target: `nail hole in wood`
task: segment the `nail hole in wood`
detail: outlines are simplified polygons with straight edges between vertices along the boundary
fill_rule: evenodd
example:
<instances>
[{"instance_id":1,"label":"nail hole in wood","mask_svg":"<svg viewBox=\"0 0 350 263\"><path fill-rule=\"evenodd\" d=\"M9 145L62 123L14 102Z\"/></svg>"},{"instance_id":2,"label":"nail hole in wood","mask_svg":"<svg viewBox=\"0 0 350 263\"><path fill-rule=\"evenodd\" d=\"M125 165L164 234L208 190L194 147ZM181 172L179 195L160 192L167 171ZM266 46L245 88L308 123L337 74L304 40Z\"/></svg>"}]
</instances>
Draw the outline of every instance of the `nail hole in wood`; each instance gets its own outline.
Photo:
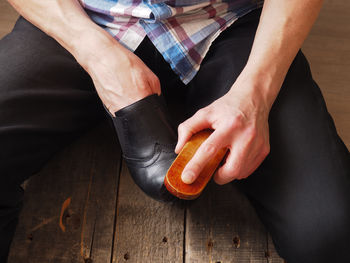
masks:
<instances>
[{"instance_id":1,"label":"nail hole in wood","mask_svg":"<svg viewBox=\"0 0 350 263\"><path fill-rule=\"evenodd\" d=\"M33 234L31 233L27 235L27 239L30 241L34 240L33 239Z\"/></svg>"},{"instance_id":2,"label":"nail hole in wood","mask_svg":"<svg viewBox=\"0 0 350 263\"><path fill-rule=\"evenodd\" d=\"M168 240L167 237L163 237L162 241L163 243L167 243Z\"/></svg>"},{"instance_id":3,"label":"nail hole in wood","mask_svg":"<svg viewBox=\"0 0 350 263\"><path fill-rule=\"evenodd\" d=\"M270 252L269 251L265 251L265 258L269 258L270 256Z\"/></svg>"},{"instance_id":4,"label":"nail hole in wood","mask_svg":"<svg viewBox=\"0 0 350 263\"><path fill-rule=\"evenodd\" d=\"M212 240L210 238L207 242L207 246L209 250L210 249L212 248L214 244Z\"/></svg>"},{"instance_id":5,"label":"nail hole in wood","mask_svg":"<svg viewBox=\"0 0 350 263\"><path fill-rule=\"evenodd\" d=\"M130 258L129 254L127 253L125 253L124 256L124 260L129 260Z\"/></svg>"},{"instance_id":6,"label":"nail hole in wood","mask_svg":"<svg viewBox=\"0 0 350 263\"><path fill-rule=\"evenodd\" d=\"M235 248L239 248L240 246L240 240L239 236L235 236L233 239L233 244Z\"/></svg>"},{"instance_id":7,"label":"nail hole in wood","mask_svg":"<svg viewBox=\"0 0 350 263\"><path fill-rule=\"evenodd\" d=\"M92 263L93 262L91 258L85 258L84 261L86 263Z\"/></svg>"}]
</instances>

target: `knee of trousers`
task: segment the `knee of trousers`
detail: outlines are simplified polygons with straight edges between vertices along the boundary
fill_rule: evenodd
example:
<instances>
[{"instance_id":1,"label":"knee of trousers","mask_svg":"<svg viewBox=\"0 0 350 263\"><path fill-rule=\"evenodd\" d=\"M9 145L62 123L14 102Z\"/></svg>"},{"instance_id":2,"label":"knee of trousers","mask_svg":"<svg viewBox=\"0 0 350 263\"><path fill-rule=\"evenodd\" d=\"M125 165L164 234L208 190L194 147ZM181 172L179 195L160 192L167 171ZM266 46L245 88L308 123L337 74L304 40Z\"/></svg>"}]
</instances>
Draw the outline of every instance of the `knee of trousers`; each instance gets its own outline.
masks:
<instances>
[{"instance_id":1,"label":"knee of trousers","mask_svg":"<svg viewBox=\"0 0 350 263\"><path fill-rule=\"evenodd\" d=\"M8 189L15 188L20 185L28 178L32 175L40 171L49 157L46 153L46 148L40 146L45 144L44 139L40 133L34 136L33 133L23 129L17 129L14 127L1 125L2 120L0 116L0 171L0 190L5 192L0 195L5 195ZM21 126L21 123L17 124Z\"/></svg>"},{"instance_id":2,"label":"knee of trousers","mask_svg":"<svg viewBox=\"0 0 350 263\"><path fill-rule=\"evenodd\" d=\"M313 216L307 213L303 214L292 215L279 225L279 229L280 233L275 241L276 247L282 257L289 263L307 263L350 262L350 214L349 203L338 206L337 210L320 208L323 212Z\"/></svg>"},{"instance_id":3,"label":"knee of trousers","mask_svg":"<svg viewBox=\"0 0 350 263\"><path fill-rule=\"evenodd\" d=\"M27 22L22 19L16 25L17 29L0 41L0 178L5 177L14 183L21 184L26 178L39 171L52 155L73 139L77 134L96 122L101 116L100 105L97 104L97 98L91 88L92 83L88 76L67 52L53 40Z\"/></svg>"}]
</instances>

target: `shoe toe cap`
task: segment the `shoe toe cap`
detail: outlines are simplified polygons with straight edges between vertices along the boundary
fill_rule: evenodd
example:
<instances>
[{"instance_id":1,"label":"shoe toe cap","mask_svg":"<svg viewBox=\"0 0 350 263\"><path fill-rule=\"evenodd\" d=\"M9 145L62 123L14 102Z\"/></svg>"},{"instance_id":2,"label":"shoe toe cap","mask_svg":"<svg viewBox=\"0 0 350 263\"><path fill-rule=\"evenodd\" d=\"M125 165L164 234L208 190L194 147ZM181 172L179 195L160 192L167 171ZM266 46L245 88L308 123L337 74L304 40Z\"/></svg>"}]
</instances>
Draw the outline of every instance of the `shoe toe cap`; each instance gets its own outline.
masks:
<instances>
[{"instance_id":1,"label":"shoe toe cap","mask_svg":"<svg viewBox=\"0 0 350 263\"><path fill-rule=\"evenodd\" d=\"M169 168L176 157L176 154L172 151L166 151L162 150L156 154L155 157L150 160L141 161L139 160L137 161L125 158L125 160L128 167L131 175L136 184L149 196L159 201L170 201L175 199L166 189L164 185L164 179Z\"/></svg>"}]
</instances>

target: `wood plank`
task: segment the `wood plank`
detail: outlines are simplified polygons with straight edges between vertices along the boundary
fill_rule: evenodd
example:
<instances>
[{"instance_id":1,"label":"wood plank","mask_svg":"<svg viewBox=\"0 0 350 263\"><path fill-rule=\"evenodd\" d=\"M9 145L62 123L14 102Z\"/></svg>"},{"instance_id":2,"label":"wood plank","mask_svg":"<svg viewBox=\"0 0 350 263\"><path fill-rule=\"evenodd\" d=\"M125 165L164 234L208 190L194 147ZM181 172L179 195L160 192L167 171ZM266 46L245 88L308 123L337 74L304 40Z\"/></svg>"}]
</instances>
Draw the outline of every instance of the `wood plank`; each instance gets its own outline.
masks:
<instances>
[{"instance_id":1,"label":"wood plank","mask_svg":"<svg viewBox=\"0 0 350 263\"><path fill-rule=\"evenodd\" d=\"M194 263L207 262L257 262L267 262L265 255L267 251L267 234L248 201L236 188L231 185L220 186L211 182L203 194L189 206L187 210L186 231L186 262Z\"/></svg>"},{"instance_id":2,"label":"wood plank","mask_svg":"<svg viewBox=\"0 0 350 263\"><path fill-rule=\"evenodd\" d=\"M268 235L268 241L267 239L268 244L268 248L266 256L268 260L267 262L270 263L285 263L287 262L280 258L275 249L274 246L273 242L270 235Z\"/></svg>"},{"instance_id":3,"label":"wood plank","mask_svg":"<svg viewBox=\"0 0 350 263\"><path fill-rule=\"evenodd\" d=\"M156 263L160 262L173 263L183 263L183 257L184 221L184 207L181 203L164 203L158 202L148 197L136 186L128 172L125 164L123 164L120 180L120 187L118 201L118 212L115 241L114 247L113 262L149 262Z\"/></svg>"},{"instance_id":4,"label":"wood plank","mask_svg":"<svg viewBox=\"0 0 350 263\"><path fill-rule=\"evenodd\" d=\"M0 0L0 14L1 12L0 19L0 39L8 33L10 32L18 16L18 14L6 0Z\"/></svg>"},{"instance_id":5,"label":"wood plank","mask_svg":"<svg viewBox=\"0 0 350 263\"><path fill-rule=\"evenodd\" d=\"M86 201L88 187L91 182L89 200L94 200L99 193L93 186L101 184L102 180L97 183L95 176L96 171L106 167L95 167L91 181L81 177L81 173L88 173L92 168L76 166L73 161L78 152L83 159L90 160L94 159L91 152L95 146L85 146L74 154L68 150L63 153L42 173L35 179L47 185L52 184L50 189L57 195L51 195L47 187L38 187L31 183L28 190L39 192L27 198L22 217L27 216L28 222L26 226L19 226L15 239L16 247L15 252L11 250L11 258L14 253L19 254L14 257L11 262L49 262L79 262L81 242L79 236L81 229L81 220L80 216L82 212L81 204L86 202L86 225L83 237L84 255L99 263L99 254L104 255L109 253L108 244L111 236L109 227L114 219L110 216L102 216L106 221L96 219L97 215L90 204L98 204L99 209L104 206L102 202ZM338 130L348 147L350 147L350 95L348 87L350 80L349 70L350 52L350 2L346 0L327 0L320 16L304 45L303 49L309 59L313 73L325 96L328 107L335 120ZM210 232L213 237L212 241L211 258L213 262L253 262L255 261L235 261L231 258L225 261L232 253L229 249L233 240L232 235L239 235L236 227L231 225L226 237L220 236L224 233L215 222L221 224L219 219L215 219L214 231ZM156 234L148 234L143 244L138 243L136 247L128 254L130 263L144 255L143 262L147 262L152 258L156 262L167 262L167 249L152 247L161 245L156 241L165 235L163 231ZM18 14L8 5L5 0L0 0L0 37L9 32ZM77 180L82 180L81 187L75 187L76 191L84 192L85 196L80 198L71 194L73 190L72 185L62 187L62 182L46 179L51 173L69 174L71 185ZM70 195L72 200L68 210L71 215L65 219L66 232L64 233L58 228L58 218L61 205ZM128 251L128 247L120 240L114 244L114 262L125 262L124 256ZM269 251L269 262L282 262L272 247L270 238L265 248ZM189 248L187 239L186 246L188 250L186 256L186 262L192 262L190 256L199 252L189 250L194 246L200 246L203 250L207 244L194 244ZM53 239L58 243L51 247L41 247L35 242L40 239L51 244ZM128 213L126 203L121 206L124 215L118 214L125 218L123 224L119 224L119 228L128 224L126 220ZM130 232L141 237L150 231L138 227ZM145 204L137 207L148 210L147 215L153 215L158 210ZM171 252L170 255L179 255L180 246L176 245L175 252ZM59 250L62 255L47 257L45 256ZM187 212L187 222L193 211L192 204ZM258 262L262 260L261 253L264 246L260 246L259 251ZM217 245L225 244L223 249L219 254ZM32 203L36 201L31 206L33 210L29 213L28 203ZM135 223L143 221L139 218L130 220ZM68 239L68 234L71 241L64 243L61 238ZM106 230L95 231L103 226L107 226ZM229 256L219 257L221 253L228 253ZM132 202L128 202L130 210L133 211ZM152 257L153 250L159 258ZM35 203L46 199L39 206ZM247 227L241 222L242 231ZM147 223L152 229L156 229L151 223ZM138 249L145 249L146 253L141 253ZM126 232L121 235L115 235L122 237L127 236ZM73 245L68 250L64 245ZM93 167L98 164L86 164ZM41 213L48 210L52 211L49 213ZM235 248L238 252L243 247ZM205 263L210 258L207 254ZM129 245L133 245L131 241L127 241ZM40 191L46 192L45 197ZM140 254L133 258L134 253ZM33 231L26 232L26 228ZM30 257L34 255L36 261ZM180 240L179 237L171 240ZM113 206L107 202L108 207ZM217 238L215 233L220 233ZM248 257L253 257L247 252ZM171 233L170 227L167 233ZM175 233L175 236L182 236ZM208 253L206 249L203 253ZM58 163L60 159L62 164Z\"/></svg>"},{"instance_id":6,"label":"wood plank","mask_svg":"<svg viewBox=\"0 0 350 263\"><path fill-rule=\"evenodd\" d=\"M116 212L118 192L119 177L122 163L121 150L114 131L112 132L111 127L107 127L103 126L99 133L93 136L93 145L96 157L93 160L91 179L90 193L85 204L84 203L86 213L85 218L85 222L82 222L84 227L82 230L83 243L85 246L81 252L84 258L90 258L92 262L105 263L110 263L112 254L116 217Z\"/></svg>"},{"instance_id":7,"label":"wood plank","mask_svg":"<svg viewBox=\"0 0 350 263\"><path fill-rule=\"evenodd\" d=\"M110 262L114 235L115 214L121 154L120 149L110 128L105 125L100 127L60 153L41 173L33 177L27 185L24 207L20 217L19 223L9 257L9 262L36 262ZM63 204L67 204L67 209L62 210Z\"/></svg>"}]
</instances>

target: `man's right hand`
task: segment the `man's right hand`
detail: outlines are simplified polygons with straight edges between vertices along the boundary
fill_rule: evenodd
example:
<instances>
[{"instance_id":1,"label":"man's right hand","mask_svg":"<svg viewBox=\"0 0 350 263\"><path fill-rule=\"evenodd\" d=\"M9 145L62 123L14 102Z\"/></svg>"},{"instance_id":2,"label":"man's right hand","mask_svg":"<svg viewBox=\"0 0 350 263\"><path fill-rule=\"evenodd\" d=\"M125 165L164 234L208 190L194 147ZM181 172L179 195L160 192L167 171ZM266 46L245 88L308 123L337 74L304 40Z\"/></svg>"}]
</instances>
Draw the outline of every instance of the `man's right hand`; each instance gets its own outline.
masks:
<instances>
[{"instance_id":1,"label":"man's right hand","mask_svg":"<svg viewBox=\"0 0 350 263\"><path fill-rule=\"evenodd\" d=\"M57 1L15 0L8 0L13 7L24 17L39 28L55 39L68 51L75 57L78 62L90 75L93 81L99 96L112 115L120 109L147 96L155 93L160 94L160 82L153 72L135 55L123 46L103 29L93 22L88 16L77 0Z\"/></svg>"}]
</instances>

